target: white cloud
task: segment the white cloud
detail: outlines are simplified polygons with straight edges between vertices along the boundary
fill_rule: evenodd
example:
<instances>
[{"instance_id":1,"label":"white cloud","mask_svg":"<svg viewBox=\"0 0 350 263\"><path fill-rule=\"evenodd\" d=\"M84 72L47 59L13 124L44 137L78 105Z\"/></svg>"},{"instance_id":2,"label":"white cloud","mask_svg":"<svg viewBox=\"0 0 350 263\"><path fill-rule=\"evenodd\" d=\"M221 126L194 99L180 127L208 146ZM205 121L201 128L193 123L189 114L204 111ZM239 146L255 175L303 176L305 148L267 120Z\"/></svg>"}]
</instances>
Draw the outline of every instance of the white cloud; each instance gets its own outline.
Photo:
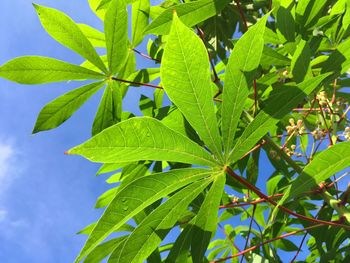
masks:
<instances>
[{"instance_id":1,"label":"white cloud","mask_svg":"<svg viewBox=\"0 0 350 263\"><path fill-rule=\"evenodd\" d=\"M0 184L6 184L9 180L8 176L10 172L10 168L14 158L15 158L15 152L13 147L10 143L2 142L0 140Z\"/></svg>"}]
</instances>

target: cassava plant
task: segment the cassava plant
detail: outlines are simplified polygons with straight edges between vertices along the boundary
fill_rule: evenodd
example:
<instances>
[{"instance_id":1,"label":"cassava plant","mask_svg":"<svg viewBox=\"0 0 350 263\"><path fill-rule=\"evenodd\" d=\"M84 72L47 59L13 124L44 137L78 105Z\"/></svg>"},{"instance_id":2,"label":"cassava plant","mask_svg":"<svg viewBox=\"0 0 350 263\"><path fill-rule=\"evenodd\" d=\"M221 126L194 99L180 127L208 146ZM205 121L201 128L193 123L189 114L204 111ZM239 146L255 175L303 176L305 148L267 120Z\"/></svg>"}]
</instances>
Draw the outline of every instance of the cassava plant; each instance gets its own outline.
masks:
<instances>
[{"instance_id":1,"label":"cassava plant","mask_svg":"<svg viewBox=\"0 0 350 263\"><path fill-rule=\"evenodd\" d=\"M208 0L186 1L168 0L160 4L149 0L88 0L92 10L104 24L104 33L84 24L78 24L58 10L38 5L34 5L44 29L56 40L87 59L79 66L51 58L32 56L15 58L0 67L0 77L24 84L38 84L61 81L84 80L84 85L57 98L42 108L34 128L34 133L55 128L64 122L101 88L104 92L93 123L91 139L69 150L66 154L76 154L102 164L98 174L109 174L110 189L98 198L96 207L105 209L99 220L79 232L89 236L75 262L100 262L108 258L108 262L132 263L141 262L287 262L350 262L350 188L346 181L350 160L349 94L344 88L349 87L350 49L350 0L316 0ZM142 86L155 90L153 98L142 95L140 101L141 116L123 111L122 102L128 90ZM135 61L136 55L155 64L152 68L139 68ZM99 55L95 48L102 48L105 55ZM274 168L266 171L267 164Z\"/></svg>"}]
</instances>

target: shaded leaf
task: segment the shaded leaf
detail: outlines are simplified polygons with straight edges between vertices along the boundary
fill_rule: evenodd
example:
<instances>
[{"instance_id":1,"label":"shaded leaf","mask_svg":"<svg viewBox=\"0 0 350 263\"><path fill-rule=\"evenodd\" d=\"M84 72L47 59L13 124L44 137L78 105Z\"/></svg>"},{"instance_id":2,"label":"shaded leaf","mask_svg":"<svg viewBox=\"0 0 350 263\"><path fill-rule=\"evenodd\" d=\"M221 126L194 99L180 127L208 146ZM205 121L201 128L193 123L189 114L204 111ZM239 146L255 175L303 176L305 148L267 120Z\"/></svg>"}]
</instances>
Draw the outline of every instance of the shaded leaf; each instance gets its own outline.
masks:
<instances>
[{"instance_id":1,"label":"shaded leaf","mask_svg":"<svg viewBox=\"0 0 350 263\"><path fill-rule=\"evenodd\" d=\"M307 80L299 84L298 87L292 86L282 86L272 95L266 103L266 106L247 127L239 138L235 142L229 159L231 162L235 162L247 152L275 125L301 101L323 82L322 81L330 74L324 74Z\"/></svg>"},{"instance_id":2,"label":"shaded leaf","mask_svg":"<svg viewBox=\"0 0 350 263\"><path fill-rule=\"evenodd\" d=\"M283 198L284 202L298 196L302 193L311 189L318 187L319 183L323 182L330 177L340 171L344 169L349 167L350 159L350 142L343 142L334 145L318 154L303 170L301 174L293 181L287 192Z\"/></svg>"}]
</instances>

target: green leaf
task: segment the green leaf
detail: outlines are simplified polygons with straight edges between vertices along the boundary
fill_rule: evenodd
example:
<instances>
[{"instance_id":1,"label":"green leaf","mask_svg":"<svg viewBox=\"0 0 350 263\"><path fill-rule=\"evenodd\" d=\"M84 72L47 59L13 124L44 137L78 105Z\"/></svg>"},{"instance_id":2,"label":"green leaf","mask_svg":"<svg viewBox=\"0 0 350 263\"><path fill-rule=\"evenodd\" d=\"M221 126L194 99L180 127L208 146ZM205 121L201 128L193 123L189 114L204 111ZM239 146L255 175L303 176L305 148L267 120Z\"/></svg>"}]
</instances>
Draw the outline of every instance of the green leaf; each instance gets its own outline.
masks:
<instances>
[{"instance_id":1,"label":"green leaf","mask_svg":"<svg viewBox=\"0 0 350 263\"><path fill-rule=\"evenodd\" d=\"M106 13L104 26L106 41L107 52L108 62L110 73L115 74L123 67L127 59L128 55L128 14L126 8L126 4L124 0L113 0L110 4Z\"/></svg>"},{"instance_id":2,"label":"green leaf","mask_svg":"<svg viewBox=\"0 0 350 263\"><path fill-rule=\"evenodd\" d=\"M91 10L102 20L104 20L105 14L105 9L98 9L98 7L103 0L88 0Z\"/></svg>"},{"instance_id":3,"label":"green leaf","mask_svg":"<svg viewBox=\"0 0 350 263\"><path fill-rule=\"evenodd\" d=\"M203 43L195 33L187 27L174 15L174 22L165 48L161 66L161 79L165 90L172 102L176 105L209 148L216 156L217 158L222 159L222 149L213 100L210 74L210 70L207 52Z\"/></svg>"},{"instance_id":4,"label":"green leaf","mask_svg":"<svg viewBox=\"0 0 350 263\"><path fill-rule=\"evenodd\" d=\"M222 113L222 135L226 159L232 147L235 134L238 123L247 98L249 93L249 88L252 84L254 75L253 74L258 66L261 58L264 46L264 31L268 15L265 15L260 21L249 29L237 42L230 57L226 68L223 94Z\"/></svg>"},{"instance_id":5,"label":"green leaf","mask_svg":"<svg viewBox=\"0 0 350 263\"><path fill-rule=\"evenodd\" d=\"M163 173L155 174L138 179L127 185L120 190L109 205L93 230L80 253L75 262L79 262L81 260L88 254L101 242L115 230L119 228L144 209L158 200L164 197L178 189L198 180L208 177L213 172L210 170L196 168L198 169L189 169L173 170Z\"/></svg>"},{"instance_id":6,"label":"green leaf","mask_svg":"<svg viewBox=\"0 0 350 263\"><path fill-rule=\"evenodd\" d=\"M278 66L285 66L290 65L291 60L287 57L286 57L279 53L274 49L268 46L264 46L263 52L260 63L261 65L267 67L268 69L271 65Z\"/></svg>"},{"instance_id":7,"label":"green leaf","mask_svg":"<svg viewBox=\"0 0 350 263\"><path fill-rule=\"evenodd\" d=\"M33 4L37 12L41 22L46 31L57 41L63 45L69 48L88 60L95 65L104 72L108 72L104 64L94 48L75 22L69 17L65 14L55 9L37 5Z\"/></svg>"},{"instance_id":8,"label":"green leaf","mask_svg":"<svg viewBox=\"0 0 350 263\"><path fill-rule=\"evenodd\" d=\"M323 182L338 172L339 172L348 167L350 162L350 142L343 142L334 145L318 154L303 170L302 172L292 183L284 198L283 197L284 202L298 196L302 193L311 189L318 187L319 183Z\"/></svg>"},{"instance_id":9,"label":"green leaf","mask_svg":"<svg viewBox=\"0 0 350 263\"><path fill-rule=\"evenodd\" d=\"M113 251L119 244L123 244L125 241L127 236L121 236L123 237L114 238L103 243L99 245L89 253L89 254L84 261L84 263L93 263L100 262L113 252Z\"/></svg>"},{"instance_id":10,"label":"green leaf","mask_svg":"<svg viewBox=\"0 0 350 263\"><path fill-rule=\"evenodd\" d=\"M98 47L105 48L106 46L104 33L103 33L96 29L92 27L85 24L78 24L78 25L80 29L90 42L94 47Z\"/></svg>"},{"instance_id":11,"label":"green leaf","mask_svg":"<svg viewBox=\"0 0 350 263\"><path fill-rule=\"evenodd\" d=\"M211 237L215 234L217 228L218 218L218 213L220 202L224 188L225 184L225 175L220 172L216 177L212 185L203 202L194 222L194 226L193 231L191 245L191 254L194 262L203 262L203 258L208 246L210 242Z\"/></svg>"},{"instance_id":12,"label":"green leaf","mask_svg":"<svg viewBox=\"0 0 350 263\"><path fill-rule=\"evenodd\" d=\"M322 83L322 81L330 74L324 74L307 80L297 85L297 87L293 86L283 86L276 90L270 97L266 103L266 106L247 127L239 138L235 142L229 158L230 162L235 162L251 149L261 138L287 114L301 101Z\"/></svg>"},{"instance_id":13,"label":"green leaf","mask_svg":"<svg viewBox=\"0 0 350 263\"><path fill-rule=\"evenodd\" d=\"M34 128L33 133L36 133L41 131L48 130L58 127L60 125L68 119L94 94L101 88L104 86L104 82L96 82L71 91L57 98L46 105L40 112L38 117Z\"/></svg>"},{"instance_id":14,"label":"green leaf","mask_svg":"<svg viewBox=\"0 0 350 263\"><path fill-rule=\"evenodd\" d=\"M92 131L92 135L96 135L105 129L121 121L122 107L122 95L120 91L119 84L115 81L111 80L108 84L105 90L97 112L93 124Z\"/></svg>"},{"instance_id":15,"label":"green leaf","mask_svg":"<svg viewBox=\"0 0 350 263\"><path fill-rule=\"evenodd\" d=\"M221 11L227 4L231 2L230 0L201 0L177 5L171 7L167 9L152 22L146 29L145 34L150 34L163 35L168 34L170 30L174 9L183 23L188 26L191 27L221 12Z\"/></svg>"},{"instance_id":16,"label":"green leaf","mask_svg":"<svg viewBox=\"0 0 350 263\"><path fill-rule=\"evenodd\" d=\"M135 47L139 45L143 40L144 35L144 31L148 24L149 19L150 5L150 0L136 0L132 5L132 46Z\"/></svg>"},{"instance_id":17,"label":"green leaf","mask_svg":"<svg viewBox=\"0 0 350 263\"><path fill-rule=\"evenodd\" d=\"M175 224L181 217L191 201L196 198L212 180L210 179L206 179L192 184L183 189L170 198L146 217L136 229L129 235L124 243L116 248L109 259L109 262L127 262L134 263L138 262L142 263L158 246L166 236Z\"/></svg>"},{"instance_id":18,"label":"green leaf","mask_svg":"<svg viewBox=\"0 0 350 263\"><path fill-rule=\"evenodd\" d=\"M0 77L22 84L39 84L72 80L99 79L105 78L102 74L85 68L62 61L47 57L33 56L25 56L23 57L19 57L9 61L0 67Z\"/></svg>"},{"instance_id":19,"label":"green leaf","mask_svg":"<svg viewBox=\"0 0 350 263\"><path fill-rule=\"evenodd\" d=\"M294 42L295 38L295 22L292 14L288 7L286 8L281 6L278 10L276 20L277 20L276 24L277 30L276 28L277 34L281 42Z\"/></svg>"},{"instance_id":20,"label":"green leaf","mask_svg":"<svg viewBox=\"0 0 350 263\"><path fill-rule=\"evenodd\" d=\"M293 76L293 78L297 84L303 81L309 72L310 74L310 68L311 52L310 48L308 44L305 40L301 40L298 45L291 62L291 69Z\"/></svg>"},{"instance_id":21,"label":"green leaf","mask_svg":"<svg viewBox=\"0 0 350 263\"><path fill-rule=\"evenodd\" d=\"M130 162L142 160L151 160L180 162L208 166L215 166L216 162L205 150L186 137L170 129L159 121L155 119L147 117L136 117L131 119L121 122L103 131L84 143L68 151L69 154L79 154L94 162L112 163L121 162Z\"/></svg>"},{"instance_id":22,"label":"green leaf","mask_svg":"<svg viewBox=\"0 0 350 263\"><path fill-rule=\"evenodd\" d=\"M350 67L350 47L349 49L350 42L350 38L347 38L347 39L340 43L337 47L337 48L329 57L324 63L322 69L322 73L330 72L334 72L337 75L345 73Z\"/></svg>"},{"instance_id":23,"label":"green leaf","mask_svg":"<svg viewBox=\"0 0 350 263\"><path fill-rule=\"evenodd\" d=\"M320 14L325 7L328 1L324 0L311 0L313 1L307 0L299 0L296 9L296 18L297 22L305 27L310 27L314 24L315 24L318 19L319 14Z\"/></svg>"}]
</instances>

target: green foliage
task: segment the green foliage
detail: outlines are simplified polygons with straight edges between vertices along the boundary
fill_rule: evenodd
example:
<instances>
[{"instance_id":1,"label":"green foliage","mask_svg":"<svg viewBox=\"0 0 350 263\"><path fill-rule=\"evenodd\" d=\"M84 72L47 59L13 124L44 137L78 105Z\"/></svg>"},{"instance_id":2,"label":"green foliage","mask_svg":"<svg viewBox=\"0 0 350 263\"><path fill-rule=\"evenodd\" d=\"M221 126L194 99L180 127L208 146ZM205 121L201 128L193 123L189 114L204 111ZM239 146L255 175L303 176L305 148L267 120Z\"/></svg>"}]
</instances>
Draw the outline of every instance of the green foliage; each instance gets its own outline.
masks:
<instances>
[{"instance_id":1,"label":"green foliage","mask_svg":"<svg viewBox=\"0 0 350 263\"><path fill-rule=\"evenodd\" d=\"M90 7L103 23L104 33L86 24L77 24L66 15L55 9L34 5L44 29L56 40L85 59L80 66L50 58L34 56L16 58L0 66L0 77L23 84L37 84L74 80L87 80L91 82L60 96L45 106L39 114L33 133L55 128L67 120L92 96L100 89L104 90L92 127L92 138L69 150L66 154L77 154L93 162L102 163L97 175L109 177L105 180L111 187L97 199L96 207L105 209L100 219L78 232L89 236L75 262L100 262L108 258L108 262L237 262L241 253L246 262L285 262L283 251L298 253L300 238L284 239L289 236L305 233L308 241L300 246L310 251L304 262L348 262L350 257L350 226L349 187L340 181L348 174L350 159L349 95L345 87L349 87L350 49L350 1L281 0L271 1L208 0L186 1L168 0L158 5L148 0L88 0ZM154 88L153 97L141 96L139 107L143 116L124 111L123 100L129 88ZM141 68L136 67L136 54L155 63L153 67ZM148 41L147 51L141 50ZM95 48L102 48L101 56Z\"/></svg>"}]
</instances>

